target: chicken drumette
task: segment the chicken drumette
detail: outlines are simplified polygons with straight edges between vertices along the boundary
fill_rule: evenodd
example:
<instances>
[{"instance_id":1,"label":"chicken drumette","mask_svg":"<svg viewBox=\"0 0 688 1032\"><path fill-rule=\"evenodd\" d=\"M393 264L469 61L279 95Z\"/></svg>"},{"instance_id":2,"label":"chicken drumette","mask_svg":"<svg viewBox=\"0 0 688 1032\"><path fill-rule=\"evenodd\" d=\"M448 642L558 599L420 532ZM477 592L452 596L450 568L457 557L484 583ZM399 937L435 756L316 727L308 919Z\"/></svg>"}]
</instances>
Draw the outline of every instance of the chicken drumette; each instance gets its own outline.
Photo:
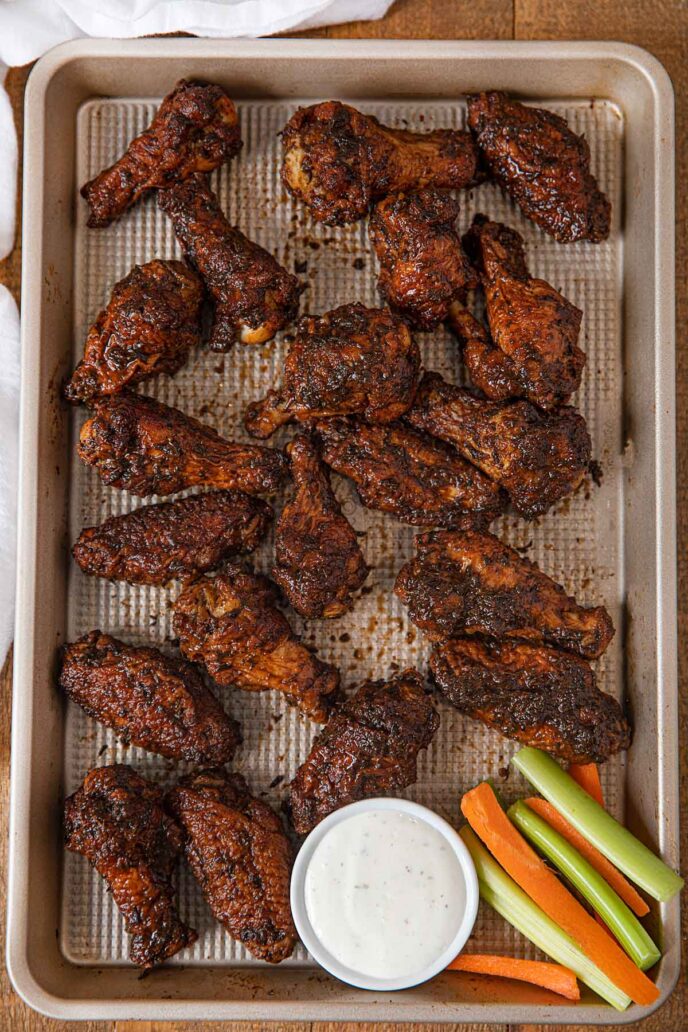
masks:
<instances>
[{"instance_id":1,"label":"chicken drumette","mask_svg":"<svg viewBox=\"0 0 688 1032\"><path fill-rule=\"evenodd\" d=\"M299 281L290 273L267 251L229 223L207 181L207 177L199 174L158 193L158 205L169 216L187 258L201 274L214 304L214 317L209 343L212 350L226 353L238 339L244 345L265 343L295 317L301 288Z\"/></svg>"},{"instance_id":2,"label":"chicken drumette","mask_svg":"<svg viewBox=\"0 0 688 1032\"><path fill-rule=\"evenodd\" d=\"M94 228L106 226L121 215L149 190L168 186L197 172L211 171L237 154L242 145L237 113L233 103L220 86L181 80L170 94L165 97L149 127L131 142L125 153L109 168L84 185L81 192L91 210L87 225Z\"/></svg>"},{"instance_id":3,"label":"chicken drumette","mask_svg":"<svg viewBox=\"0 0 688 1032\"><path fill-rule=\"evenodd\" d=\"M165 813L161 791L126 765L113 765L93 769L86 776L82 785L64 804L64 832L66 848L83 855L106 881L116 904L124 918L126 930L131 935L130 960L142 968L150 968L195 942L198 935L180 919L175 902L171 875L182 847L182 833L172 818Z\"/></svg>"},{"instance_id":4,"label":"chicken drumette","mask_svg":"<svg viewBox=\"0 0 688 1032\"><path fill-rule=\"evenodd\" d=\"M77 452L85 463L93 466L105 484L124 489L137 496L168 495L196 486L237 489L252 493L271 493L276 490L286 470L286 460L280 452L271 449L227 441L218 435L215 430L178 410L146 396L125 392L118 395L95 401L91 418L83 424Z\"/></svg>"},{"instance_id":5,"label":"chicken drumette","mask_svg":"<svg viewBox=\"0 0 688 1032\"><path fill-rule=\"evenodd\" d=\"M513 198L525 215L561 243L579 240L602 241L609 236L611 206L590 171L590 152L586 140L572 131L564 119L545 109L525 106L510 99L502 92L492 91L468 97L468 122L492 176Z\"/></svg>"},{"instance_id":6,"label":"chicken drumette","mask_svg":"<svg viewBox=\"0 0 688 1032\"><path fill-rule=\"evenodd\" d=\"M277 964L292 954L297 938L291 915L289 893L292 851L279 817L266 803L250 795L244 777L216 769L197 771L187 776L167 794L167 805L185 831L185 856L213 914L233 938L244 945L257 959Z\"/></svg>"},{"instance_id":7,"label":"chicken drumette","mask_svg":"<svg viewBox=\"0 0 688 1032\"><path fill-rule=\"evenodd\" d=\"M462 130L442 129L421 133L385 127L375 118L340 102L328 101L297 110L281 132L284 151L282 177L289 191L308 206L314 218L320 222L339 225L356 221L366 215L371 202L394 192L430 186L458 189L469 185L476 180L478 151L470 135Z\"/></svg>"},{"instance_id":8,"label":"chicken drumette","mask_svg":"<svg viewBox=\"0 0 688 1032\"><path fill-rule=\"evenodd\" d=\"M387 423L399 418L412 404L417 385L420 363L419 351L405 322L386 309L369 309L358 302L341 306L319 317L304 317L299 322L296 338L285 360L282 387L247 407L244 421L247 429L255 438L267 438L282 425L294 420L304 422L332 416L359 413L370 423Z\"/></svg>"},{"instance_id":9,"label":"chicken drumette","mask_svg":"<svg viewBox=\"0 0 688 1032\"><path fill-rule=\"evenodd\" d=\"M331 487L327 470L321 461L313 439L299 434L287 447L292 477L295 487L294 495L284 508L276 526L275 537L275 565L271 574L295 610L306 618L335 618L348 611L353 604L352 593L362 586L368 575L369 570L359 546L356 533L342 512Z\"/></svg>"}]
</instances>

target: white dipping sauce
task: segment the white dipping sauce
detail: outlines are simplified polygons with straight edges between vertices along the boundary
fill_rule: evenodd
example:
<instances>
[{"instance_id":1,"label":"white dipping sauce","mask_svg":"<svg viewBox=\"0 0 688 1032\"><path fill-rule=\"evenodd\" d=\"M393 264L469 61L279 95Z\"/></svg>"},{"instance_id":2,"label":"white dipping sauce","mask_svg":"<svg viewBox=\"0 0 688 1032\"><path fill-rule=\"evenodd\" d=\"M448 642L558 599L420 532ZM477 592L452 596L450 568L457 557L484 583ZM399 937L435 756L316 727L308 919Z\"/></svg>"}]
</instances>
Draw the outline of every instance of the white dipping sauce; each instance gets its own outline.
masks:
<instances>
[{"instance_id":1,"label":"white dipping sauce","mask_svg":"<svg viewBox=\"0 0 688 1032\"><path fill-rule=\"evenodd\" d=\"M332 826L315 849L305 875L305 905L312 929L326 950L340 963L361 974L379 978L406 978L422 972L448 948L456 935L466 907L466 886L460 862L444 835L426 822L393 810L377 810L360 813Z\"/></svg>"}]
</instances>

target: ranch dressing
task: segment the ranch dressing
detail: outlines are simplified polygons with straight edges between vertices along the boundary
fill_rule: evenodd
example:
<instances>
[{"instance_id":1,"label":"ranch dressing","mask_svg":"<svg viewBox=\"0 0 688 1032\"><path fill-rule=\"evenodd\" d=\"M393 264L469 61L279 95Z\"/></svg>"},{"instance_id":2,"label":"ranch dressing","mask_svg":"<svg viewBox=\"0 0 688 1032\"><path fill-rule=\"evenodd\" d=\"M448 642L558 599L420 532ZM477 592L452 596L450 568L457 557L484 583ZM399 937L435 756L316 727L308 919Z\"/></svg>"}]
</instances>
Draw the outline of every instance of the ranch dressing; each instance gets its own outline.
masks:
<instances>
[{"instance_id":1,"label":"ranch dressing","mask_svg":"<svg viewBox=\"0 0 688 1032\"><path fill-rule=\"evenodd\" d=\"M443 834L424 821L394 810L373 810L355 815L331 827L315 850L306 871L304 889L307 915L314 932L327 951L340 963L361 974L378 978L405 978L420 974L447 949L455 937L466 907L466 886L459 861Z\"/></svg>"}]
</instances>

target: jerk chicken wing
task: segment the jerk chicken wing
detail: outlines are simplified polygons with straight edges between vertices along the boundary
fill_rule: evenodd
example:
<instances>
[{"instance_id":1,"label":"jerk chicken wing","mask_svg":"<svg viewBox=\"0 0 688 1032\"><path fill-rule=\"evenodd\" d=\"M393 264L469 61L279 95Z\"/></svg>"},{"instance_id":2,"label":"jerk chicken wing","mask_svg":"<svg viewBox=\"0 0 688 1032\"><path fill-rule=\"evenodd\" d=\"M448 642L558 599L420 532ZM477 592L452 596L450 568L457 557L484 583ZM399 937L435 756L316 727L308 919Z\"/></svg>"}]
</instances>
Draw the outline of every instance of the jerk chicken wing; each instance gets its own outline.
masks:
<instances>
[{"instance_id":1,"label":"jerk chicken wing","mask_svg":"<svg viewBox=\"0 0 688 1032\"><path fill-rule=\"evenodd\" d=\"M380 264L378 283L379 292L392 309L400 311L413 325L425 330L431 330L447 318L450 305L454 299L464 300L467 292L478 285L476 274L462 249L460 238L454 226L459 210L459 203L447 193L432 188L415 192L394 194L383 199L374 207L369 224L369 234Z\"/></svg>"},{"instance_id":2,"label":"jerk chicken wing","mask_svg":"<svg viewBox=\"0 0 688 1032\"><path fill-rule=\"evenodd\" d=\"M244 945L257 959L277 964L292 954L297 938L291 915L289 898L292 851L278 815L264 802L250 795L242 775L215 769L194 772L181 780L167 795L167 804L185 832L185 856L212 912L233 938Z\"/></svg>"},{"instance_id":3,"label":"jerk chicken wing","mask_svg":"<svg viewBox=\"0 0 688 1032\"><path fill-rule=\"evenodd\" d=\"M356 221L366 215L371 202L393 192L431 186L458 189L469 185L476 179L478 150L467 132L443 129L420 133L386 127L375 118L340 102L329 101L296 110L282 132L284 155L282 177L289 191L307 205L316 220L331 225L340 225Z\"/></svg>"},{"instance_id":4,"label":"jerk chicken wing","mask_svg":"<svg viewBox=\"0 0 688 1032\"><path fill-rule=\"evenodd\" d=\"M150 397L126 392L118 395L94 401L92 417L83 424L77 452L85 463L94 467L104 484L124 489L137 496L168 495L196 486L237 489L250 493L271 493L276 490L286 469L286 460L280 452L272 449L226 441L209 426Z\"/></svg>"},{"instance_id":5,"label":"jerk chicken wing","mask_svg":"<svg viewBox=\"0 0 688 1032\"><path fill-rule=\"evenodd\" d=\"M207 176L198 174L158 194L158 205L170 218L186 257L201 274L215 307L209 345L213 351L227 352L237 339L243 344L262 344L272 339L296 314L301 287L298 280L290 273L267 251L229 223L207 181Z\"/></svg>"},{"instance_id":6,"label":"jerk chicken wing","mask_svg":"<svg viewBox=\"0 0 688 1032\"><path fill-rule=\"evenodd\" d=\"M216 683L249 691L275 690L283 693L288 702L297 706L313 720L323 723L339 689L339 673L335 668L321 661L298 640L284 615L276 608L277 590L267 578L250 573L237 564L228 564L220 575L199 578L184 588L175 605L173 626L183 654L192 661L201 664Z\"/></svg>"},{"instance_id":7,"label":"jerk chicken wing","mask_svg":"<svg viewBox=\"0 0 688 1032\"><path fill-rule=\"evenodd\" d=\"M191 349L200 342L200 314L204 288L199 278L184 262L155 260L136 267L114 286L107 307L100 312L89 332L84 347L84 357L65 386L64 394L71 402L86 401L96 396L115 394L130 385L147 380L162 373L173 375L184 365Z\"/></svg>"},{"instance_id":8,"label":"jerk chicken wing","mask_svg":"<svg viewBox=\"0 0 688 1032\"><path fill-rule=\"evenodd\" d=\"M387 309L370 309L357 302L341 306L319 317L304 317L299 322L296 338L285 360L283 382L280 391L270 391L265 398L250 405L245 414L245 427L254 437L265 439L281 426L294 420L302 422L358 412L369 422L386 423L400 417L412 403L417 385L420 365L419 350L406 324Z\"/></svg>"},{"instance_id":9,"label":"jerk chicken wing","mask_svg":"<svg viewBox=\"0 0 688 1032\"><path fill-rule=\"evenodd\" d=\"M504 638L557 647L590 659L600 657L615 634L611 618L605 607L586 608L580 605L534 564L498 538L487 532L471 531L462 532L438 531L417 537L417 555L402 567L396 579L395 593L408 608L411 619L432 641L477 634L496 639Z\"/></svg>"},{"instance_id":10,"label":"jerk chicken wing","mask_svg":"<svg viewBox=\"0 0 688 1032\"><path fill-rule=\"evenodd\" d=\"M195 942L198 934L180 920L175 901L171 875L182 846L182 833L174 821L162 809L163 800L161 791L126 765L113 765L94 769L87 774L81 787L64 802L64 832L66 848L83 855L107 882L115 902L124 918L126 930L131 935L130 960L141 968L150 968Z\"/></svg>"},{"instance_id":11,"label":"jerk chicken wing","mask_svg":"<svg viewBox=\"0 0 688 1032\"><path fill-rule=\"evenodd\" d=\"M497 90L468 97L468 123L492 176L510 194L526 216L560 242L587 240L597 243L609 236L611 206L590 171L590 152L586 140L572 131L564 119L546 109L523 106Z\"/></svg>"},{"instance_id":12,"label":"jerk chicken wing","mask_svg":"<svg viewBox=\"0 0 688 1032\"><path fill-rule=\"evenodd\" d=\"M316 424L324 461L337 472L352 479L364 506L388 513L405 523L427 527L438 526L456 528L486 525L504 509L504 498L500 489L491 480L444 443L399 423L376 427L354 417L322 421Z\"/></svg>"},{"instance_id":13,"label":"jerk chicken wing","mask_svg":"<svg viewBox=\"0 0 688 1032\"><path fill-rule=\"evenodd\" d=\"M576 764L601 763L630 744L630 728L616 699L598 690L594 673L588 663L579 657L549 648L509 642L487 643L474 639L456 639L436 645L430 660L430 667L435 683L444 697L460 711L515 740L545 750L557 758Z\"/></svg>"},{"instance_id":14,"label":"jerk chicken wing","mask_svg":"<svg viewBox=\"0 0 688 1032\"><path fill-rule=\"evenodd\" d=\"M348 611L353 604L352 593L362 586L369 572L353 528L342 513L313 440L304 435L299 435L291 441L287 448L295 491L278 520L275 533L275 565L271 574L295 610L307 619L337 617Z\"/></svg>"},{"instance_id":15,"label":"jerk chicken wing","mask_svg":"<svg viewBox=\"0 0 688 1032\"><path fill-rule=\"evenodd\" d=\"M544 513L579 486L589 468L591 453L591 443L584 418L573 408L566 406L552 413L544 413L526 401L499 402L480 399L468 390L449 383L436 373L426 373L420 384L413 407L405 416L412 426L428 432L452 445L465 457L506 490L515 510L523 517L533 518Z\"/></svg>"},{"instance_id":16,"label":"jerk chicken wing","mask_svg":"<svg viewBox=\"0 0 688 1032\"><path fill-rule=\"evenodd\" d=\"M199 763L221 764L229 761L241 739L239 725L227 715L192 664L180 659L169 657L150 647L135 647L95 630L63 648L59 685L68 698L80 706L92 717L113 730L120 740L169 758Z\"/></svg>"},{"instance_id":17,"label":"jerk chicken wing","mask_svg":"<svg viewBox=\"0 0 688 1032\"><path fill-rule=\"evenodd\" d=\"M418 753L428 747L439 725L439 719L432 702L423 690L423 680L417 671L409 669L388 681L368 681L338 708L315 740L307 759L299 768L290 786L287 807L294 828L300 834L307 834L327 815L340 807L364 798L392 795L416 781Z\"/></svg>"},{"instance_id":18,"label":"jerk chicken wing","mask_svg":"<svg viewBox=\"0 0 688 1032\"><path fill-rule=\"evenodd\" d=\"M88 226L94 228L104 227L120 216L149 190L168 186L197 172L208 172L235 156L242 146L237 113L233 103L220 86L181 80L170 94L165 97L149 127L131 142L125 153L112 165L82 187L81 194L87 201L90 211Z\"/></svg>"}]
</instances>

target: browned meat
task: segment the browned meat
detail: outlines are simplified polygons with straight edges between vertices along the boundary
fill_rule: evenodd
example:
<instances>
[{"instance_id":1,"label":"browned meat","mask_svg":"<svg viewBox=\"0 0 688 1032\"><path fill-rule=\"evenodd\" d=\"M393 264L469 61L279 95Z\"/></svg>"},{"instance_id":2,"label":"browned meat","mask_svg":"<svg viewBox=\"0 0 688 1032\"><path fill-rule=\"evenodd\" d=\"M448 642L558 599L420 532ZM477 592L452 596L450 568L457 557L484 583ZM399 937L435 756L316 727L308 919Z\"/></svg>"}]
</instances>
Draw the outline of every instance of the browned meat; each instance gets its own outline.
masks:
<instances>
[{"instance_id":1,"label":"browned meat","mask_svg":"<svg viewBox=\"0 0 688 1032\"><path fill-rule=\"evenodd\" d=\"M594 673L586 661L576 656L545 647L505 642L488 644L475 639L457 639L436 645L429 662L433 678L443 696L463 713L497 730L507 737L544 750L559 759L578 764L601 763L630 744L630 728L616 699L598 690Z\"/></svg>"},{"instance_id":2,"label":"browned meat","mask_svg":"<svg viewBox=\"0 0 688 1032\"><path fill-rule=\"evenodd\" d=\"M402 522L420 526L469 527L486 525L504 509L504 496L498 487L474 466L464 460L453 448L425 434L413 430L401 423L378 426L369 425L354 417L321 421L317 425L324 461L339 473L353 479L364 506L391 514Z\"/></svg>"},{"instance_id":3,"label":"browned meat","mask_svg":"<svg viewBox=\"0 0 688 1032\"><path fill-rule=\"evenodd\" d=\"M591 659L599 657L606 649L615 633L611 618L605 607L586 608L580 605L538 567L502 541L488 532L469 531L463 532L437 531L417 537L417 555L400 569L395 586L395 593L408 608L411 619L432 641L477 634L498 639L506 638L553 646Z\"/></svg>"},{"instance_id":4,"label":"browned meat","mask_svg":"<svg viewBox=\"0 0 688 1032\"><path fill-rule=\"evenodd\" d=\"M124 919L127 932L131 935L130 960L142 968L150 968L195 942L198 934L181 921L177 911L171 877L182 843L182 834L175 822L163 811L161 791L126 765L111 765L91 770L78 790L64 801L64 832L66 848L83 855L105 880Z\"/></svg>"},{"instance_id":5,"label":"browned meat","mask_svg":"<svg viewBox=\"0 0 688 1032\"><path fill-rule=\"evenodd\" d=\"M211 171L236 155L242 146L236 108L220 86L181 80L170 94L165 97L148 129L133 140L118 161L82 187L81 193L88 203L90 211L88 225L93 228L104 227L120 216L150 189L168 186L197 172Z\"/></svg>"},{"instance_id":6,"label":"browned meat","mask_svg":"<svg viewBox=\"0 0 688 1032\"><path fill-rule=\"evenodd\" d=\"M329 101L297 110L281 133L284 150L282 177L290 192L306 204L317 221L339 225L356 221L366 215L371 202L393 192L431 186L459 189L469 185L477 178L477 149L468 132L446 129L423 133L392 129L380 124L377 119L339 102Z\"/></svg>"},{"instance_id":7,"label":"browned meat","mask_svg":"<svg viewBox=\"0 0 688 1032\"><path fill-rule=\"evenodd\" d=\"M496 346L485 326L457 300L450 305L448 322L461 344L463 359L470 373L473 385L493 400L516 399L523 395L522 388L515 374L515 370L512 360Z\"/></svg>"},{"instance_id":8,"label":"browned meat","mask_svg":"<svg viewBox=\"0 0 688 1032\"><path fill-rule=\"evenodd\" d=\"M289 896L292 851L280 819L266 803L250 795L242 775L215 769L195 772L182 779L167 795L168 806L185 831L185 856L213 914L233 938L243 944L257 959L277 964L292 954L297 938L291 915Z\"/></svg>"},{"instance_id":9,"label":"browned meat","mask_svg":"<svg viewBox=\"0 0 688 1032\"><path fill-rule=\"evenodd\" d=\"M543 514L580 485L590 464L591 443L584 418L573 408L566 406L552 413L544 413L526 401L498 402L480 399L466 389L448 383L435 373L426 373L421 382L413 406L406 417L411 424L451 444L466 458L505 489L515 510L523 517L532 518Z\"/></svg>"},{"instance_id":10,"label":"browned meat","mask_svg":"<svg viewBox=\"0 0 688 1032\"><path fill-rule=\"evenodd\" d=\"M294 420L304 422L337 415L360 413L368 422L385 423L400 417L412 404L417 384L420 365L420 354L406 324L387 309L369 309L358 302L341 306L320 317L305 317L300 320L296 338L285 360L283 383L280 391L270 391L265 398L247 407L244 421L249 433L258 438L267 438L279 427Z\"/></svg>"},{"instance_id":11,"label":"browned meat","mask_svg":"<svg viewBox=\"0 0 688 1032\"><path fill-rule=\"evenodd\" d=\"M493 91L468 97L468 122L492 176L512 197L526 216L560 242L587 240L596 243L609 236L611 206L590 171L590 152L586 140L572 131L564 119L545 109L525 106L508 98L504 93Z\"/></svg>"},{"instance_id":12,"label":"browned meat","mask_svg":"<svg viewBox=\"0 0 688 1032\"><path fill-rule=\"evenodd\" d=\"M292 499L287 503L276 525L275 544L276 563L271 574L295 610L307 619L339 617L353 606L352 593L361 587L368 575L369 570L359 546L356 533L342 512L331 487L327 471L321 462L314 442L305 435L298 435L287 447L295 489Z\"/></svg>"},{"instance_id":13,"label":"browned meat","mask_svg":"<svg viewBox=\"0 0 688 1032\"><path fill-rule=\"evenodd\" d=\"M447 318L450 304L454 299L464 300L467 292L478 285L476 274L462 249L460 238L454 226L459 210L459 203L446 192L433 189L426 189L415 192L390 195L378 203L373 210L369 224L369 234L380 264L378 283L379 292L388 304L421 329L430 330Z\"/></svg>"},{"instance_id":14,"label":"browned meat","mask_svg":"<svg viewBox=\"0 0 688 1032\"><path fill-rule=\"evenodd\" d=\"M213 351L227 352L237 339L244 345L265 343L296 316L301 288L298 280L279 264L271 254L229 223L204 175L196 175L158 194L158 205L171 219L186 257L202 275L215 307L213 324L209 343Z\"/></svg>"},{"instance_id":15,"label":"browned meat","mask_svg":"<svg viewBox=\"0 0 688 1032\"><path fill-rule=\"evenodd\" d=\"M71 402L86 401L96 396L115 394L127 386L147 380L162 373L173 375L185 364L190 350L200 342L200 312L203 295L202 283L195 273L183 262L155 260L136 267L114 286L108 306L100 312L89 332L84 347L84 357L65 386L64 394Z\"/></svg>"},{"instance_id":16,"label":"browned meat","mask_svg":"<svg viewBox=\"0 0 688 1032\"><path fill-rule=\"evenodd\" d=\"M316 738L307 759L299 768L290 786L287 808L296 832L306 834L331 812L363 798L394 795L417 780L417 754L429 745L439 725L439 718L430 699L423 691L423 679L417 671L410 668L388 681L368 681L336 711Z\"/></svg>"},{"instance_id":17,"label":"browned meat","mask_svg":"<svg viewBox=\"0 0 688 1032\"><path fill-rule=\"evenodd\" d=\"M100 526L83 529L72 550L73 558L85 573L105 578L139 584L164 585L174 578L180 578L195 572L204 572L219 566L222 560L240 553L253 551L264 537L273 516L272 509L267 503L238 491L217 491L143 507L131 513L106 519Z\"/></svg>"},{"instance_id":18,"label":"browned meat","mask_svg":"<svg viewBox=\"0 0 688 1032\"><path fill-rule=\"evenodd\" d=\"M286 461L282 453L271 449L227 441L218 435L215 430L178 410L146 396L126 392L109 398L98 400L93 404L94 415L81 428L78 454L85 463L93 465L104 484L124 489L137 496L168 495L196 486L242 490L249 493L271 493L276 490L286 469Z\"/></svg>"},{"instance_id":19,"label":"browned meat","mask_svg":"<svg viewBox=\"0 0 688 1032\"><path fill-rule=\"evenodd\" d=\"M68 697L85 710L87 714L113 730L120 740L169 758L197 763L221 764L229 761L241 739L239 724L228 716L192 664L179 659L166 656L154 648L132 646L95 629L76 642L64 646L59 684Z\"/></svg>"},{"instance_id":20,"label":"browned meat","mask_svg":"<svg viewBox=\"0 0 688 1032\"><path fill-rule=\"evenodd\" d=\"M173 629L179 638L181 651L189 659L202 665L216 683L249 691L275 690L283 693L288 702L297 706L315 721L324 722L339 689L339 673L335 668L321 661L299 641L283 614L276 608L277 594L275 587L267 578L250 573L237 564L228 564L220 575L199 578L184 588L175 605Z\"/></svg>"}]
</instances>

